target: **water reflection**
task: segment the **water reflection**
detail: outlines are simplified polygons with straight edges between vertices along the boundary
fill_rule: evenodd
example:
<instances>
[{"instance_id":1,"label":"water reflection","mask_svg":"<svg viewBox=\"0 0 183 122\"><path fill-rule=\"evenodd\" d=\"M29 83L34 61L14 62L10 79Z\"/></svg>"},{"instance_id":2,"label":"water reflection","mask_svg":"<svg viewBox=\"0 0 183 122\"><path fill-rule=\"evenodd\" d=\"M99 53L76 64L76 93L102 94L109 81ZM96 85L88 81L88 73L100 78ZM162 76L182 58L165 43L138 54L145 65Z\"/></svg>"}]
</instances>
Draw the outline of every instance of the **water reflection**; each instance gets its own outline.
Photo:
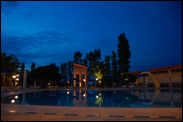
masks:
<instances>
[{"instance_id":1,"label":"water reflection","mask_svg":"<svg viewBox=\"0 0 183 122\"><path fill-rule=\"evenodd\" d=\"M59 106L63 106L84 107L149 107L157 108L162 107L182 107L182 90L162 89L152 89L150 90L131 90L109 91L66 91L52 90L44 91L29 93L22 94L11 96L1 99L1 103L13 104L32 105L38 105Z\"/></svg>"}]
</instances>

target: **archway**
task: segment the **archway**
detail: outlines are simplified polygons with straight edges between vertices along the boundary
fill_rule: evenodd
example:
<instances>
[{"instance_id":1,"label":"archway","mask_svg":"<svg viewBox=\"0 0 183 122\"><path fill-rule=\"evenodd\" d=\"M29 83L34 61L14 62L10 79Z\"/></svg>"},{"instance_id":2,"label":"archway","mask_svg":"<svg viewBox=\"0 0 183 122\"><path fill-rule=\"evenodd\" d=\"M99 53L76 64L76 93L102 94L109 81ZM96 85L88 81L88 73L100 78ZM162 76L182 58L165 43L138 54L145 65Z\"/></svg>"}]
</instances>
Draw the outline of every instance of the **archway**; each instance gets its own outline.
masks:
<instances>
[{"instance_id":1,"label":"archway","mask_svg":"<svg viewBox=\"0 0 183 122\"><path fill-rule=\"evenodd\" d=\"M85 84L85 88L87 85L87 71L88 67L78 64L74 63L74 71L73 74L75 79L77 74L79 75L79 79L80 83L79 81L79 87L82 87L82 76L84 73L85 77L85 82L84 80ZM76 85L76 80L74 80L74 88Z\"/></svg>"},{"instance_id":2,"label":"archway","mask_svg":"<svg viewBox=\"0 0 183 122\"><path fill-rule=\"evenodd\" d=\"M160 87L160 82L148 71L144 71L146 72L141 72L140 75L142 74L146 74L150 75L153 79L155 84L155 87ZM140 77L138 78L137 79L135 83L136 85L140 85L139 84Z\"/></svg>"}]
</instances>

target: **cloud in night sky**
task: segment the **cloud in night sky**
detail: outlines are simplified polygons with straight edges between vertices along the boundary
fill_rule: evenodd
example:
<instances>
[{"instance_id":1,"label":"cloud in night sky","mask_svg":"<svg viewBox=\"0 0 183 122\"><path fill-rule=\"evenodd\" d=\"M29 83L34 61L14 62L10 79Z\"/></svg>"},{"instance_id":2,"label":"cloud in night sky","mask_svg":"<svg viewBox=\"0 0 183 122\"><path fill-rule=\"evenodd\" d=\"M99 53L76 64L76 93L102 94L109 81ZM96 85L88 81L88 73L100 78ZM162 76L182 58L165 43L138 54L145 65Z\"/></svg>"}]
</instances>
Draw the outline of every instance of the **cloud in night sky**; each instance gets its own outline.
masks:
<instances>
[{"instance_id":1,"label":"cloud in night sky","mask_svg":"<svg viewBox=\"0 0 183 122\"><path fill-rule=\"evenodd\" d=\"M113 50L117 53L118 36L124 32L129 42L131 54L130 63L130 71L147 70L151 68L155 68L180 64L182 63L182 1L1 1L1 52L6 52L7 55L16 55L20 62L25 64L25 69L30 69L32 61L33 62L40 66L48 65L55 62L60 68L60 64L66 62L73 60L74 53L78 51L82 52L82 59L84 59L86 54L98 47L101 51L102 60L104 60L105 55L111 55Z\"/></svg>"}]
</instances>

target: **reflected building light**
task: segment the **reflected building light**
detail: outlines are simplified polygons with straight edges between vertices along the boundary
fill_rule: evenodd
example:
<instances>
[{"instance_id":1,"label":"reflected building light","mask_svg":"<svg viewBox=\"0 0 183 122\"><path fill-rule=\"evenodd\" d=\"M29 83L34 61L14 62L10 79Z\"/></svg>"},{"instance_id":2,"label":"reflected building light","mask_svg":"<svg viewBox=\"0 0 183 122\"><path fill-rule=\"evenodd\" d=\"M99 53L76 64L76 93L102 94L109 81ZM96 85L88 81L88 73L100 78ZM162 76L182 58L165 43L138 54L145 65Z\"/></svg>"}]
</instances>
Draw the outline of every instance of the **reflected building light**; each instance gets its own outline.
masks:
<instances>
[{"instance_id":1,"label":"reflected building light","mask_svg":"<svg viewBox=\"0 0 183 122\"><path fill-rule=\"evenodd\" d=\"M15 101L16 100L11 100L11 103L14 103Z\"/></svg>"},{"instance_id":2,"label":"reflected building light","mask_svg":"<svg viewBox=\"0 0 183 122\"><path fill-rule=\"evenodd\" d=\"M15 99L18 99L18 96L15 96Z\"/></svg>"}]
</instances>

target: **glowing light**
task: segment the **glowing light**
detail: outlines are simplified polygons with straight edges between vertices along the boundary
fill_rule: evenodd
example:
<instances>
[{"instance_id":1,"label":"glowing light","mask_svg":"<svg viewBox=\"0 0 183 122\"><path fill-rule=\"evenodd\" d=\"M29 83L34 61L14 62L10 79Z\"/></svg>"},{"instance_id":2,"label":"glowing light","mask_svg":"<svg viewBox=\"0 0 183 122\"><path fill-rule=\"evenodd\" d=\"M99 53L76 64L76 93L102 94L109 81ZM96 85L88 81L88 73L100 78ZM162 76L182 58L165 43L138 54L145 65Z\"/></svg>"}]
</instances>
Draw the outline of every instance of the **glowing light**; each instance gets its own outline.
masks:
<instances>
[{"instance_id":1,"label":"glowing light","mask_svg":"<svg viewBox=\"0 0 183 122\"><path fill-rule=\"evenodd\" d=\"M11 100L11 103L14 103L15 101L16 100Z\"/></svg>"},{"instance_id":2,"label":"glowing light","mask_svg":"<svg viewBox=\"0 0 183 122\"><path fill-rule=\"evenodd\" d=\"M17 111L8 111L11 113L15 113Z\"/></svg>"},{"instance_id":3,"label":"glowing light","mask_svg":"<svg viewBox=\"0 0 183 122\"><path fill-rule=\"evenodd\" d=\"M69 81L66 82L69 83Z\"/></svg>"},{"instance_id":4,"label":"glowing light","mask_svg":"<svg viewBox=\"0 0 183 122\"><path fill-rule=\"evenodd\" d=\"M17 74L16 77L19 77L19 74Z\"/></svg>"},{"instance_id":5,"label":"glowing light","mask_svg":"<svg viewBox=\"0 0 183 122\"><path fill-rule=\"evenodd\" d=\"M19 80L19 78L16 78L16 80Z\"/></svg>"},{"instance_id":6,"label":"glowing light","mask_svg":"<svg viewBox=\"0 0 183 122\"><path fill-rule=\"evenodd\" d=\"M98 78L95 79L98 80Z\"/></svg>"},{"instance_id":7,"label":"glowing light","mask_svg":"<svg viewBox=\"0 0 183 122\"><path fill-rule=\"evenodd\" d=\"M99 93L99 96L101 96L101 93Z\"/></svg>"},{"instance_id":8,"label":"glowing light","mask_svg":"<svg viewBox=\"0 0 183 122\"><path fill-rule=\"evenodd\" d=\"M100 83L101 83L100 79L99 82Z\"/></svg>"},{"instance_id":9,"label":"glowing light","mask_svg":"<svg viewBox=\"0 0 183 122\"><path fill-rule=\"evenodd\" d=\"M15 99L18 99L18 96L15 96Z\"/></svg>"},{"instance_id":10,"label":"glowing light","mask_svg":"<svg viewBox=\"0 0 183 122\"><path fill-rule=\"evenodd\" d=\"M69 94L69 92L66 93Z\"/></svg>"},{"instance_id":11,"label":"glowing light","mask_svg":"<svg viewBox=\"0 0 183 122\"><path fill-rule=\"evenodd\" d=\"M124 80L129 80L127 78Z\"/></svg>"},{"instance_id":12,"label":"glowing light","mask_svg":"<svg viewBox=\"0 0 183 122\"><path fill-rule=\"evenodd\" d=\"M83 94L83 97L85 97L85 94Z\"/></svg>"},{"instance_id":13,"label":"glowing light","mask_svg":"<svg viewBox=\"0 0 183 122\"><path fill-rule=\"evenodd\" d=\"M82 80L85 81L85 79Z\"/></svg>"},{"instance_id":14,"label":"glowing light","mask_svg":"<svg viewBox=\"0 0 183 122\"><path fill-rule=\"evenodd\" d=\"M98 95L95 97L98 98Z\"/></svg>"},{"instance_id":15,"label":"glowing light","mask_svg":"<svg viewBox=\"0 0 183 122\"><path fill-rule=\"evenodd\" d=\"M129 99L129 97L126 97L126 99Z\"/></svg>"},{"instance_id":16,"label":"glowing light","mask_svg":"<svg viewBox=\"0 0 183 122\"><path fill-rule=\"evenodd\" d=\"M14 76L13 74L13 78L16 78L15 74Z\"/></svg>"}]
</instances>

